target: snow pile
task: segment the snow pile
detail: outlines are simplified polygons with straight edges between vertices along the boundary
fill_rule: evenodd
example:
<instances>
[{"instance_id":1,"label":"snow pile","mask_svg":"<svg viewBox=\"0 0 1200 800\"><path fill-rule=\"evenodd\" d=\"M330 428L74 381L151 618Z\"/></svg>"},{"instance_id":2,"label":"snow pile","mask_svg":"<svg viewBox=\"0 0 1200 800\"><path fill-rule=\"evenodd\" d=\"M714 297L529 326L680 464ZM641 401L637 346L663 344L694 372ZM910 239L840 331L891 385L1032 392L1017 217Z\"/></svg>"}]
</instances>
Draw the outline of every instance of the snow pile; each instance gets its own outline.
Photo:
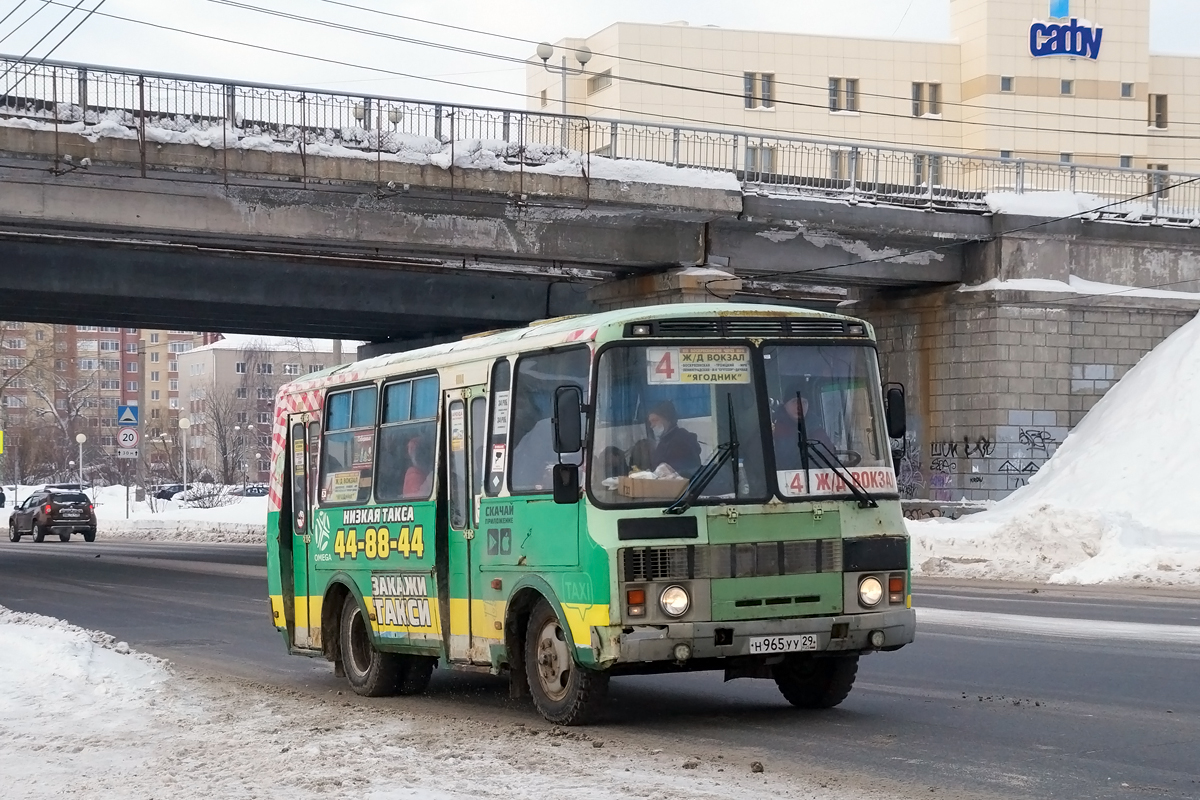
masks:
<instances>
[{"instance_id":1,"label":"snow pile","mask_svg":"<svg viewBox=\"0 0 1200 800\"><path fill-rule=\"evenodd\" d=\"M658 734L644 735L602 727L562 730L546 724L530 710L516 715L484 705L447 716L432 698L357 698L340 679L315 680L300 690L245 683L229 676L170 671L157 659L132 653L109 637L36 615L14 613L0 607L0 792L6 800L53 797L286 798L350 797L460 800L571 796L586 800L689 797L704 800L733 797L826 798L830 800L864 800L882 793L857 790L853 776L829 774L819 767L771 762L753 751L723 745L718 752L678 752ZM765 772L752 772L754 760L765 760Z\"/></svg>"},{"instance_id":2,"label":"snow pile","mask_svg":"<svg viewBox=\"0 0 1200 800\"><path fill-rule=\"evenodd\" d=\"M1200 585L1200 489L1193 460L1200 451L1200 426L1196 422L1196 398L1200 393L1200 321L1197 317L1155 348L1102 398L1027 485L986 511L958 521L936 520L908 523L913 539L913 562L919 574L1079 583L1125 582L1165 585Z\"/></svg>"},{"instance_id":3,"label":"snow pile","mask_svg":"<svg viewBox=\"0 0 1200 800\"><path fill-rule=\"evenodd\" d=\"M1125 297L1189 300L1195 302L1200 302L1200 292L1192 292L1136 287L1092 281L1071 274L1067 282L1040 278L1003 280L993 279L979 284L959 286L958 292L1005 291L1050 292L1083 295L1110 295Z\"/></svg>"},{"instance_id":4,"label":"snow pile","mask_svg":"<svg viewBox=\"0 0 1200 800\"><path fill-rule=\"evenodd\" d=\"M306 133L302 151L309 156L377 160L449 168L483 169L574 177L586 177L623 182L660 184L741 192L741 184L736 174L632 159L612 159L548 144L516 144L502 140L475 138L452 141L392 131L375 132L359 128L329 129L319 134ZM183 117L154 119L146 126L146 140L160 144L190 145L215 149L249 150L296 154L302 152L299 129L284 130L278 139L270 131L232 127L220 122L197 122ZM104 138L137 140L136 121L123 111L108 111L98 115L90 111L86 119L57 125L58 132L79 134L93 143ZM0 126L43 131L56 129L52 122L26 117L0 119Z\"/></svg>"},{"instance_id":5,"label":"snow pile","mask_svg":"<svg viewBox=\"0 0 1200 800\"><path fill-rule=\"evenodd\" d=\"M152 736L155 726L147 719L146 708L156 705L168 676L165 663L153 657L131 653L127 645L101 633L87 631L53 618L14 612L0 606L0 770L5 798L56 796L75 782L81 761L127 768L146 760L149 748L135 744Z\"/></svg>"}]
</instances>

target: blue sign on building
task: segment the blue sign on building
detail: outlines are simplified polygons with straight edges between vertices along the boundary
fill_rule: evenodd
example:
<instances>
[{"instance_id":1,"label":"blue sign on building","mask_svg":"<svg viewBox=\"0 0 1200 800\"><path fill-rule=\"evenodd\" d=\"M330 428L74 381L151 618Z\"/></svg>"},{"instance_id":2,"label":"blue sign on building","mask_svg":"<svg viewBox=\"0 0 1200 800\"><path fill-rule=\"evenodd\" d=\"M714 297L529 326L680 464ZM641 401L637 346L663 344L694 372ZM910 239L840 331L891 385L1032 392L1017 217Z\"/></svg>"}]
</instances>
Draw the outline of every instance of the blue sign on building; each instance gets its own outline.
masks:
<instances>
[{"instance_id":1,"label":"blue sign on building","mask_svg":"<svg viewBox=\"0 0 1200 800\"><path fill-rule=\"evenodd\" d=\"M1033 57L1060 56L1083 57L1092 60L1098 59L1103 33L1103 27L1088 25L1081 25L1079 20L1070 16L1070 0L1050 0L1050 19L1070 19L1067 23L1044 22L1034 22L1030 29L1030 52Z\"/></svg>"}]
</instances>

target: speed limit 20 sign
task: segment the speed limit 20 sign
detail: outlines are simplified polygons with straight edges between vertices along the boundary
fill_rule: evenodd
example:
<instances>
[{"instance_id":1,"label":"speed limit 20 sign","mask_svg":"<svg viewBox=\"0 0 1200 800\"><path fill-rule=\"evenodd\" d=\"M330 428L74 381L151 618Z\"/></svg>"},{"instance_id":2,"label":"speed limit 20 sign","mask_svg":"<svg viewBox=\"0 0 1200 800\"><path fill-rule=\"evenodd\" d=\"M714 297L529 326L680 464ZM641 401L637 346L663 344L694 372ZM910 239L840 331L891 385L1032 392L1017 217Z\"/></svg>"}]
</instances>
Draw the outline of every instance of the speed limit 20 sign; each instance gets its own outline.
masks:
<instances>
[{"instance_id":1,"label":"speed limit 20 sign","mask_svg":"<svg viewBox=\"0 0 1200 800\"><path fill-rule=\"evenodd\" d=\"M128 427L124 427L119 429L117 437L117 458L136 459L138 456L137 446L139 441L139 433L137 428Z\"/></svg>"}]
</instances>

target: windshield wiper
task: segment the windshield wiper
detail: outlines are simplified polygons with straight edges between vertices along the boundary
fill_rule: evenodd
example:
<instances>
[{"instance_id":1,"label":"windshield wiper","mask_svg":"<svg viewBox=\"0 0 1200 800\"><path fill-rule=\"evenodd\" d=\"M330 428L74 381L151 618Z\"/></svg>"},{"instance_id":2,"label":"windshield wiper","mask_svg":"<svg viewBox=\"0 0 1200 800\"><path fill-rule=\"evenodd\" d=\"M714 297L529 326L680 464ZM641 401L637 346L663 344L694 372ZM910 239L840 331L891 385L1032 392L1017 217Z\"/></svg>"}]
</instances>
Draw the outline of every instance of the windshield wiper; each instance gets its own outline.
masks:
<instances>
[{"instance_id":1,"label":"windshield wiper","mask_svg":"<svg viewBox=\"0 0 1200 800\"><path fill-rule=\"evenodd\" d=\"M810 454L832 471L844 482L857 501L860 508L878 508L878 503L853 475L832 450L823 442L809 440L807 435L804 410L804 403L801 394L797 391L797 430L802 466L805 476L806 493L811 487L810 478ZM826 451L821 452L818 446Z\"/></svg>"},{"instance_id":2,"label":"windshield wiper","mask_svg":"<svg viewBox=\"0 0 1200 800\"><path fill-rule=\"evenodd\" d=\"M726 464L733 460L734 496L737 497L740 472L737 457L739 447L731 393L727 393L729 430L729 440L718 446L709 461L696 472L685 487L682 493L671 505L664 509L664 513L678 515L689 509L704 490Z\"/></svg>"}]
</instances>

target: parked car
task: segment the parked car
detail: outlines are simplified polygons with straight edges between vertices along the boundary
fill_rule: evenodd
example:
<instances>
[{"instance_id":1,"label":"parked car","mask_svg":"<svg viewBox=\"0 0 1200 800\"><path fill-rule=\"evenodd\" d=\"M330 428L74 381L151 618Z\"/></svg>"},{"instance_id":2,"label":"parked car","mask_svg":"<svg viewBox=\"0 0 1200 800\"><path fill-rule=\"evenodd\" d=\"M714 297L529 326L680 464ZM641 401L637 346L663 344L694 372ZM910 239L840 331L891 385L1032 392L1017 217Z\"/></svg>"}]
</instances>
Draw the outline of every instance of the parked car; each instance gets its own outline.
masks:
<instances>
[{"instance_id":1,"label":"parked car","mask_svg":"<svg viewBox=\"0 0 1200 800\"><path fill-rule=\"evenodd\" d=\"M176 495L184 490L183 484L168 484L154 487L153 493L155 498L165 500L172 500Z\"/></svg>"},{"instance_id":2,"label":"parked car","mask_svg":"<svg viewBox=\"0 0 1200 800\"><path fill-rule=\"evenodd\" d=\"M87 496L79 491L48 488L36 491L14 508L10 517L9 532L10 541L19 542L24 535L31 534L35 542L42 542L47 534L57 534L62 542L68 541L72 534L82 534L85 541L93 542L96 536L97 522L93 504Z\"/></svg>"},{"instance_id":3,"label":"parked car","mask_svg":"<svg viewBox=\"0 0 1200 800\"><path fill-rule=\"evenodd\" d=\"M240 486L236 486L229 489L228 494L235 496L256 497L266 496L269 490L267 486L263 484L252 484L244 487Z\"/></svg>"}]
</instances>

